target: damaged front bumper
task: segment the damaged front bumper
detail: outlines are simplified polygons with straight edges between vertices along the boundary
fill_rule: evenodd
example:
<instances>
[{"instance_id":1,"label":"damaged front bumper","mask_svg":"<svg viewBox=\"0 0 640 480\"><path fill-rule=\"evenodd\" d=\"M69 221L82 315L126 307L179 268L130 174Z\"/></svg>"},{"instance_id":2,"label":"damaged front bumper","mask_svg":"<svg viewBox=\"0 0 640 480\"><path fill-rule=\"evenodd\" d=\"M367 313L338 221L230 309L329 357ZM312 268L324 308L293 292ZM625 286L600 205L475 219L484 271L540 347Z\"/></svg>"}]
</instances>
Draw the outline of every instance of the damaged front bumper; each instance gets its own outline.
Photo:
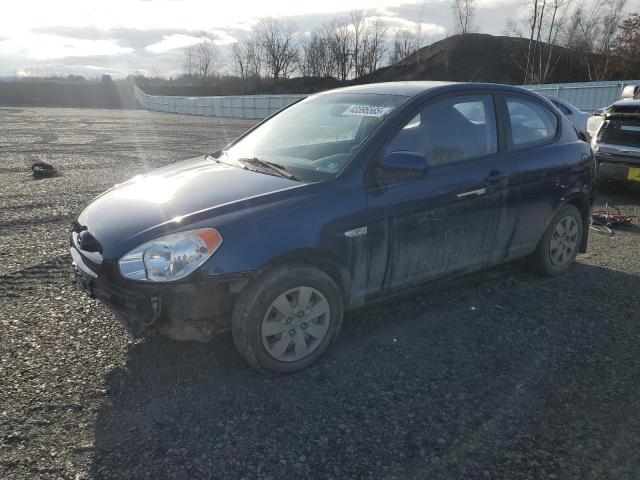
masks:
<instances>
[{"instance_id":1,"label":"damaged front bumper","mask_svg":"<svg viewBox=\"0 0 640 480\"><path fill-rule=\"evenodd\" d=\"M72 242L71 253L76 284L88 295L104 303L113 311L134 337L138 338L143 337L155 330L177 340L189 340L206 341L216 334L229 329L233 305L237 294L250 278L248 273L225 275L209 278L202 278L196 275L192 279L173 283L155 284L137 282L119 278L117 266L104 262L97 263L80 251Z\"/></svg>"},{"instance_id":2,"label":"damaged front bumper","mask_svg":"<svg viewBox=\"0 0 640 480\"><path fill-rule=\"evenodd\" d=\"M620 182L638 181L638 177L640 169L640 147L614 145L610 144L595 143L593 147L598 166L598 178L602 180L614 180Z\"/></svg>"}]
</instances>

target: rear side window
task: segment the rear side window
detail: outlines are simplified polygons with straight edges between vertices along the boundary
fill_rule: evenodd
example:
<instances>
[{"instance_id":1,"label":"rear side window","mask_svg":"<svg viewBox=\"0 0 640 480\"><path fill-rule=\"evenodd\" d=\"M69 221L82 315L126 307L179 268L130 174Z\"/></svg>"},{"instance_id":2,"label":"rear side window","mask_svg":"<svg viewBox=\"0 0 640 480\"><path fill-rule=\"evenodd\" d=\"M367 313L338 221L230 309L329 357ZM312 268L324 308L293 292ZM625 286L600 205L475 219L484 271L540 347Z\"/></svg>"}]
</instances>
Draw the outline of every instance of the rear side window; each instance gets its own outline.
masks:
<instances>
[{"instance_id":1,"label":"rear side window","mask_svg":"<svg viewBox=\"0 0 640 480\"><path fill-rule=\"evenodd\" d=\"M544 142L551 139L556 135L558 123L557 117L547 108L533 101L519 98L507 98L507 105L511 128L511 141L514 146L524 146Z\"/></svg>"},{"instance_id":2,"label":"rear side window","mask_svg":"<svg viewBox=\"0 0 640 480\"><path fill-rule=\"evenodd\" d=\"M496 124L492 96L488 95L462 95L438 100L428 105L406 124L387 146L386 152L401 151L412 151L424 155L432 166L447 164L480 157L497 152L497 141Z\"/></svg>"}]
</instances>

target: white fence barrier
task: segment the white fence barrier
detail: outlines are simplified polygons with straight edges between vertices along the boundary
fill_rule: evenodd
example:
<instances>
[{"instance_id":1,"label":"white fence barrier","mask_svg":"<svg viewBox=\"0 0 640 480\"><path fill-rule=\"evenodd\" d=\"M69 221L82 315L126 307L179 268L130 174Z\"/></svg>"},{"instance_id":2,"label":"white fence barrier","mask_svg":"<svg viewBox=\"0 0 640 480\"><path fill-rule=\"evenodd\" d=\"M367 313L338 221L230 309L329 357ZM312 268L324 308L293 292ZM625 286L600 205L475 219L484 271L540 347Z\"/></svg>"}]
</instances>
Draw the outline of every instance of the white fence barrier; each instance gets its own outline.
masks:
<instances>
[{"instance_id":1,"label":"white fence barrier","mask_svg":"<svg viewBox=\"0 0 640 480\"><path fill-rule=\"evenodd\" d=\"M583 111L591 112L597 109L603 108L622 98L622 92L625 86L630 85L640 85L640 80L629 80L625 81L616 81L596 82L574 83L550 84L528 85L523 87L545 95L556 96L570 103Z\"/></svg>"},{"instance_id":2,"label":"white fence barrier","mask_svg":"<svg viewBox=\"0 0 640 480\"><path fill-rule=\"evenodd\" d=\"M285 106L306 96L302 94L276 95L216 96L207 96L197 97L148 95L134 85L134 97L145 109L164 112L211 116L262 119L274 113ZM582 110L590 112L607 106L621 98L622 91L626 85L640 85L640 80L576 83L529 85L523 87L542 94L558 96Z\"/></svg>"},{"instance_id":3,"label":"white fence barrier","mask_svg":"<svg viewBox=\"0 0 640 480\"><path fill-rule=\"evenodd\" d=\"M148 95L134 85L134 98L146 109L155 111L199 115L259 119L263 119L306 95L257 95L235 96L207 96L197 97Z\"/></svg>"}]
</instances>

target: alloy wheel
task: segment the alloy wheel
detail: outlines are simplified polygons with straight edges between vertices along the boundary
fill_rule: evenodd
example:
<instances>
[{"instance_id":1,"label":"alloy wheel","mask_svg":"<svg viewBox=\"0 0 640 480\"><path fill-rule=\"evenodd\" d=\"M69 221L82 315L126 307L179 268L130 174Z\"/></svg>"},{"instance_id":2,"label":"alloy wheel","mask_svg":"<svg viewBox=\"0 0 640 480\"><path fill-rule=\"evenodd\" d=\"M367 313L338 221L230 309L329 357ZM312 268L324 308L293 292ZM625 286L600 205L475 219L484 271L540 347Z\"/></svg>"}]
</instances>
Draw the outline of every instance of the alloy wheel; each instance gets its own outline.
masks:
<instances>
[{"instance_id":1,"label":"alloy wheel","mask_svg":"<svg viewBox=\"0 0 640 480\"><path fill-rule=\"evenodd\" d=\"M301 286L287 291L276 298L268 308L262 320L261 331L263 345L270 356L277 360L287 362L298 361L308 356L323 342L329 330L331 315L329 303L321 292L311 287Z\"/></svg>"},{"instance_id":2,"label":"alloy wheel","mask_svg":"<svg viewBox=\"0 0 640 480\"><path fill-rule=\"evenodd\" d=\"M567 216L559 221L551 237L549 252L551 263L556 266L561 266L572 260L573 256L578 244L578 238L579 230L578 223L573 216Z\"/></svg>"}]
</instances>

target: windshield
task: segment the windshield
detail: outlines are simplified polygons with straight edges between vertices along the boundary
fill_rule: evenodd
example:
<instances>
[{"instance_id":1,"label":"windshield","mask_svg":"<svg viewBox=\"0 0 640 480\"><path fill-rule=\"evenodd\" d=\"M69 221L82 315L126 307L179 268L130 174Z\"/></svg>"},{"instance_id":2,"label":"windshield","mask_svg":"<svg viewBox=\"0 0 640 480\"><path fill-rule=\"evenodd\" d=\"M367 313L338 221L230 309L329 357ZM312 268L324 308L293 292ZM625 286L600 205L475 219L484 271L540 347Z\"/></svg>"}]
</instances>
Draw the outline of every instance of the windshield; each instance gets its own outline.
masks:
<instances>
[{"instance_id":1,"label":"windshield","mask_svg":"<svg viewBox=\"0 0 640 480\"><path fill-rule=\"evenodd\" d=\"M350 160L359 147L388 115L408 98L404 96L375 94L324 94L308 98L285 110L257 128L224 152L221 161L238 161L244 159L256 159L281 166L303 181L317 181L336 176Z\"/></svg>"}]
</instances>

